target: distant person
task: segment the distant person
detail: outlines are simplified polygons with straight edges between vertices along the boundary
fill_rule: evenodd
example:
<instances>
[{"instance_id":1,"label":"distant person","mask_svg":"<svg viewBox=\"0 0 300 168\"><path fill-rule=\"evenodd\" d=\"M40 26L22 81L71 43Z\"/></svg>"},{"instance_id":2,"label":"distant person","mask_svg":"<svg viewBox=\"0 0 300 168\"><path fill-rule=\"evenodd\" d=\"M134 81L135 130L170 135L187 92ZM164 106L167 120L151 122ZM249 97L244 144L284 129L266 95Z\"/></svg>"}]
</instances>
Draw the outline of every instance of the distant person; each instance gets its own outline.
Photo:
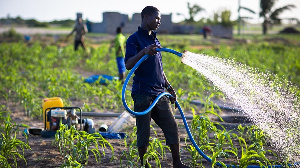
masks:
<instances>
[{"instance_id":1,"label":"distant person","mask_svg":"<svg viewBox=\"0 0 300 168\"><path fill-rule=\"evenodd\" d=\"M202 31L204 39L206 39L208 34L212 33L211 32L211 30L208 26L204 26L202 29Z\"/></svg>"},{"instance_id":2,"label":"distant person","mask_svg":"<svg viewBox=\"0 0 300 168\"><path fill-rule=\"evenodd\" d=\"M137 136L137 144L141 165L142 166L148 167L148 164L143 162L143 157L146 153L149 145L150 129L150 122L152 118L155 122L162 130L166 139L166 144L170 147L172 155L174 168L187 168L187 166L183 165L180 158L178 127L173 114L173 111L170 105L170 100L173 105L176 100L176 93L168 81L163 70L162 57L161 52L157 52L156 49L161 47L160 43L156 35L156 31L161 23L161 15L159 10L155 7L151 6L146 6L141 13L142 21L141 25L136 32L129 37L126 43L126 48L125 61L126 69L131 70L138 61L146 54L150 55L136 70L133 80L132 91L132 96L134 103L134 111L140 112L149 108L149 107L159 94L167 90L173 97L168 98L167 96L163 96L157 103L151 111L145 115L140 116L136 116Z\"/></svg>"},{"instance_id":3,"label":"distant person","mask_svg":"<svg viewBox=\"0 0 300 168\"><path fill-rule=\"evenodd\" d=\"M125 55L125 48L126 39L124 35L122 33L122 28L120 27L119 26L116 30L117 36L116 34L115 40L115 44L114 44L116 55L116 60L118 68L119 76L119 80L123 82L122 83L124 82L126 68L125 67L124 59Z\"/></svg>"},{"instance_id":4,"label":"distant person","mask_svg":"<svg viewBox=\"0 0 300 168\"><path fill-rule=\"evenodd\" d=\"M31 36L27 35L25 35L24 37L25 39L26 44L27 43L31 40Z\"/></svg>"},{"instance_id":5,"label":"distant person","mask_svg":"<svg viewBox=\"0 0 300 168\"><path fill-rule=\"evenodd\" d=\"M87 32L87 28L85 24L83 24L82 18L78 18L77 22L73 30L72 31L67 37L68 39L75 31L76 33L76 34L74 42L74 50L76 51L78 50L78 46L81 45L85 51L86 47L86 46L84 42L85 35Z\"/></svg>"}]
</instances>

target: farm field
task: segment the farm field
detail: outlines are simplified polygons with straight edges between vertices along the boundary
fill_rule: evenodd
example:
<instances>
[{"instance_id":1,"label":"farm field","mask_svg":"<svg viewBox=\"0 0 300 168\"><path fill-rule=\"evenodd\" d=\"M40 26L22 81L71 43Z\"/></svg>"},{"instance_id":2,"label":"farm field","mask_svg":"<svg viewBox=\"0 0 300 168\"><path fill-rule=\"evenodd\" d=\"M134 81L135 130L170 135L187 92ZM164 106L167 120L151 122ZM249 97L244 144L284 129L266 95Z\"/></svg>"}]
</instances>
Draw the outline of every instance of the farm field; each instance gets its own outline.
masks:
<instances>
[{"instance_id":1,"label":"farm field","mask_svg":"<svg viewBox=\"0 0 300 168\"><path fill-rule=\"evenodd\" d=\"M33 36L33 40L28 43L22 42L0 42L1 72L0 93L1 133L5 130L3 126L11 116L12 122L8 127L13 127L13 123L20 124L25 124L31 127L43 128L42 103L43 98L62 97L65 106L80 106L83 111L99 113L122 113L124 109L121 100L121 92L122 84L118 81L111 81L105 85L84 83L84 79L94 74L104 74L112 76L118 75L115 59L114 50L111 46L112 36L105 35L97 36L87 36L88 51L73 51L72 40L64 40L65 35L63 34L55 38L51 35ZM230 106L232 102L220 91L216 88L203 76L190 67L181 63L177 57L171 54L163 53L164 70L168 79L176 90L179 102L183 108L186 115L194 115L194 120L188 120L192 133L202 150L223 163L243 165L254 164L261 165L285 164L290 163L279 155L281 153L268 144L268 137L260 130L253 126L246 127L250 123L232 124L237 129L231 132L224 121L223 125L228 129L221 127L219 117L242 114L215 107L216 104ZM181 52L185 50L233 60L257 69L262 72L276 74L284 83L290 81L292 84L290 89L298 98L300 94L300 35L271 35L263 36L257 35L240 35L232 39L222 39L211 37L204 39L199 35L160 35L159 38L163 47L173 49ZM27 165L23 159L16 155L18 167L58 167L62 166L81 167L137 167L138 157L137 150L134 143L135 135L133 126L124 129L128 136L126 140L107 140L99 139L99 153L93 153L96 146L91 140L91 145L88 151L88 158L75 156L84 152L79 149L71 148L71 144L64 144L66 148L59 148L57 144L62 142L55 138L48 139L32 135L28 136L28 142L22 134L25 127L19 127L20 132L16 131L16 137L30 146L31 150L27 149L24 144L24 155ZM153 122L153 130L151 136L151 155L147 158L153 167L171 167L172 159L169 150L164 144L163 134ZM185 164L194 167L212 167L212 165L203 159L196 151L188 140L182 121L177 119L180 130L181 148L182 159ZM102 124L110 125L115 118L93 118L96 129ZM133 104L128 89L126 97L128 103L131 108ZM202 102L205 105L196 105L191 102L195 100ZM77 150L76 155L72 155L70 150ZM12 156L7 162L15 163ZM83 139L75 139L74 142L78 142ZM14 128L10 133L14 136ZM179 110L174 110L177 116ZM21 155L22 150L18 148ZM6 162L0 159L1 163ZM88 160L87 165L83 164Z\"/></svg>"}]
</instances>

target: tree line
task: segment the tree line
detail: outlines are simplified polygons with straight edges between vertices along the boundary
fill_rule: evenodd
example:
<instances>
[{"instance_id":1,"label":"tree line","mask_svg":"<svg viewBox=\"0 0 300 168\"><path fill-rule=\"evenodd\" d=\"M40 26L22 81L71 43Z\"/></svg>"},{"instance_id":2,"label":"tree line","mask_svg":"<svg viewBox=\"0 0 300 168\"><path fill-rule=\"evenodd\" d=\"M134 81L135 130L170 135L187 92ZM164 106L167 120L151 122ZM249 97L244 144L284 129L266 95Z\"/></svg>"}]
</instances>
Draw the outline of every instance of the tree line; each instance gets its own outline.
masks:
<instances>
[{"instance_id":1,"label":"tree line","mask_svg":"<svg viewBox=\"0 0 300 168\"><path fill-rule=\"evenodd\" d=\"M253 14L256 14L253 10L248 8L245 6L241 6L240 3L241 0L238 0L239 5L238 10L238 18L235 22L230 20L231 15L231 11L227 10L225 10L220 12L216 12L214 13L214 17L213 19L209 19L209 18L205 20L204 18L200 19L197 23L195 20L195 16L202 12L205 12L205 8L202 7L196 4L192 5L188 2L187 4L189 16L188 18L187 19L186 17L184 22L192 24L200 24L207 23L205 24L218 23L222 23L220 24L230 26L234 24L238 24L238 28L240 26L241 22L246 22L247 19L251 19L251 17L240 16L240 10L244 10L249 12ZM263 34L267 34L268 29L274 25L279 25L283 22L281 21L284 19L279 16L284 12L288 10L291 10L297 7L293 4L289 4L281 7L275 8L275 5L278 0L260 0L260 8L259 17L264 19L263 20L262 27ZM285 18L286 20L295 21L299 24L299 20L298 19L294 17L289 17L291 18ZM181 13L177 13L177 15L181 15Z\"/></svg>"},{"instance_id":2,"label":"tree line","mask_svg":"<svg viewBox=\"0 0 300 168\"><path fill-rule=\"evenodd\" d=\"M35 19L24 19L19 16L18 16L14 18L6 17L8 18L1 18L0 20L0 24L16 25L20 25L32 27L50 27L51 24L54 24L59 25L63 27L72 27L75 23L75 21L70 19L62 20L56 20L48 22L42 22Z\"/></svg>"}]
</instances>

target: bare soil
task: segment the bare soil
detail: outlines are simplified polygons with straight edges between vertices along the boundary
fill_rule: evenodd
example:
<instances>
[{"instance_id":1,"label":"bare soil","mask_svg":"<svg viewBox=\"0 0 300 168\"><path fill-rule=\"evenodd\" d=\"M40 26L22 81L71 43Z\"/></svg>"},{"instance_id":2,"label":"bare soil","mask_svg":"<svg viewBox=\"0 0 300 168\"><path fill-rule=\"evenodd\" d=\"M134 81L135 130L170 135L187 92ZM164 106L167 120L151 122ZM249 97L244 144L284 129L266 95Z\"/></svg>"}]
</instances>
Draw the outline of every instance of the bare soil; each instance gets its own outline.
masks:
<instances>
[{"instance_id":1,"label":"bare soil","mask_svg":"<svg viewBox=\"0 0 300 168\"><path fill-rule=\"evenodd\" d=\"M60 167L64 162L64 157L60 154L58 146L56 146L54 142L54 138L44 138L37 135L33 135L29 134L28 140L31 150L25 150L25 157L27 164L22 160L18 158L18 167L34 168L47 167ZM113 146L114 150L114 156L112 156L111 151L109 147L104 149L105 153L102 157L100 162L96 161L92 153L90 153L88 163L88 164L83 167L111 167L113 168L126 167L127 160L124 157L122 163L120 162L121 158L123 152L128 152L128 149L125 147L123 139L107 139L109 143ZM179 129L180 141L181 157L183 162L187 165L191 163L190 159L192 158L190 154L186 149L187 145L191 145L190 140L186 140L187 134L181 119L176 119ZM44 126L42 121L28 118L22 113L12 113L11 117L15 122L29 125L32 128L43 128ZM96 130L99 129L100 125L105 124L109 125L117 118L107 117L98 118L94 117L88 117L94 120ZM172 167L172 157L170 151L167 151L166 155L161 161L161 167L164 168ZM158 138L162 140L164 139L163 133L156 125L152 120L152 124L158 134ZM219 160L229 164L236 161L234 157L230 158ZM204 167L211 167L211 163L203 159L201 160ZM130 133L130 131L134 125L134 122L132 126L122 130L122 132ZM17 137L25 142L26 140L24 136L20 134ZM152 167L156 168L155 160L150 161ZM227 113L223 113L222 116L229 116L234 114ZM186 116L192 114L189 112L185 112ZM153 131L150 136L155 137ZM175 116L179 114L176 110ZM233 142L238 146L238 142ZM190 120L188 120L189 126L190 124Z\"/></svg>"},{"instance_id":2,"label":"bare soil","mask_svg":"<svg viewBox=\"0 0 300 168\"><path fill-rule=\"evenodd\" d=\"M40 136L36 135L29 134L28 139L29 145L31 148L31 150L25 150L24 156L27 162L27 165L22 159L18 159L18 167L31 168L38 168L45 167L50 168L55 167L59 167L64 163L64 159L59 150L58 146L56 146L54 142L54 138L44 138ZM92 153L90 153L88 163L88 164L83 167L111 167L113 168L126 167L126 160L124 157L122 163L120 163L121 157L123 152L128 152L128 150L124 144L124 139L107 139L109 143L113 146L114 150L114 156L111 155L111 151L109 147L105 149L105 154L98 163ZM42 119L33 119L26 116L24 112L17 112L22 111L22 107L19 104L7 102L3 100L0 100L0 104L6 104L9 110L12 111L10 115L13 121L19 124L25 124L33 128L39 128L44 129L44 125ZM191 164L190 163L191 156L186 149L187 145L192 145L187 139L187 144L186 141L187 134L181 118L176 120L179 128L180 142L181 155L182 161L187 165ZM112 117L88 117L94 120L96 131L102 124L111 125L116 118ZM165 156L161 161L161 167L164 168L172 167L172 159L171 152L167 151ZM152 120L152 124L158 134L158 138L162 140L164 139L163 133ZM84 102L76 101L72 101L72 106L82 107ZM210 163L203 159L202 163L204 167L211 167ZM123 132L130 133L130 131L134 125L134 123L129 127L121 131ZM17 137L26 143L26 138L20 133ZM149 163L155 168L156 166L155 159ZM82 70L77 70L84 76L89 75ZM192 115L192 113L188 111L184 111L186 116ZM102 113L104 112L97 109L92 110L97 113ZM175 110L175 115L179 115L179 111ZM155 137L153 130L150 136ZM234 161L234 158L230 158L229 161ZM226 112L221 115L228 115ZM189 126L191 120L188 120ZM121 110L120 114L123 112Z\"/></svg>"}]
</instances>

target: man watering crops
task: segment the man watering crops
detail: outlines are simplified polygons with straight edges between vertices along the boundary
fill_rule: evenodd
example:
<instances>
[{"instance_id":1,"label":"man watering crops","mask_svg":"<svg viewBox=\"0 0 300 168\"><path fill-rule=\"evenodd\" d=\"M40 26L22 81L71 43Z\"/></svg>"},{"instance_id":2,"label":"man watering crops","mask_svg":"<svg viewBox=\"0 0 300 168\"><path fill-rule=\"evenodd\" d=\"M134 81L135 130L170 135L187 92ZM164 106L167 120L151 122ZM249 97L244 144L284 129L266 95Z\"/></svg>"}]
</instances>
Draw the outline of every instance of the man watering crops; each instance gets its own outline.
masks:
<instances>
[{"instance_id":1,"label":"man watering crops","mask_svg":"<svg viewBox=\"0 0 300 168\"><path fill-rule=\"evenodd\" d=\"M170 99L173 104L176 100L176 93L168 81L163 70L161 53L156 51L156 48L160 48L161 46L156 36L156 31L161 22L161 17L160 12L156 7L148 6L143 9L141 14L142 18L142 22L141 25L136 32L129 37L126 43L125 65L128 70L132 69L137 62L146 54L150 55L137 69L135 72L135 77L133 78L132 93L132 97L134 101L134 111L140 112L146 110L152 103L156 97L166 89L174 97ZM169 101L168 97L164 96L158 102L152 110L148 114L136 117L137 133L137 144L142 167L147 163L143 163L143 157L147 150L149 143L151 117L155 122L163 131L166 139L166 144L169 145L172 153L173 161L173 167L179 168L188 167L183 165L180 159L178 129Z\"/></svg>"}]
</instances>

